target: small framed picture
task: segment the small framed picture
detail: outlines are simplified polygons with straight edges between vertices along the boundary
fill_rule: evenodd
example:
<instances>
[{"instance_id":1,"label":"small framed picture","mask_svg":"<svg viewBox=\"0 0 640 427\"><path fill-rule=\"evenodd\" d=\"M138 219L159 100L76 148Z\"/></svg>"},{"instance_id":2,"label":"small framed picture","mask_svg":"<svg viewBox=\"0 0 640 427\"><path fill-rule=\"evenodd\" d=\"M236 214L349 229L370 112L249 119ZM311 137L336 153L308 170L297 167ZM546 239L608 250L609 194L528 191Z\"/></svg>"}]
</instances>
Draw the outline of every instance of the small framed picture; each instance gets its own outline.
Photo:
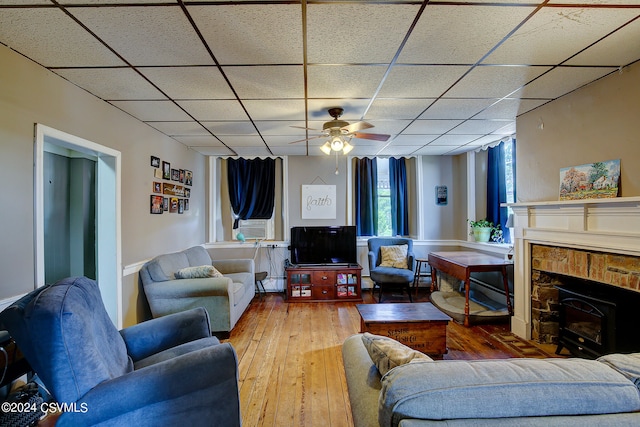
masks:
<instances>
[{"instance_id":1,"label":"small framed picture","mask_svg":"<svg viewBox=\"0 0 640 427\"><path fill-rule=\"evenodd\" d=\"M159 168L160 166L160 158L155 156L151 156L150 159L150 165L155 168Z\"/></svg>"},{"instance_id":2,"label":"small framed picture","mask_svg":"<svg viewBox=\"0 0 640 427\"><path fill-rule=\"evenodd\" d=\"M444 186L436 186L435 189L435 193L436 205L439 206L443 206L447 205L448 201L448 193L447 186L442 185Z\"/></svg>"},{"instance_id":3,"label":"small framed picture","mask_svg":"<svg viewBox=\"0 0 640 427\"><path fill-rule=\"evenodd\" d=\"M179 181L180 176L179 171L179 169L171 169L171 180L175 181Z\"/></svg>"},{"instance_id":4,"label":"small framed picture","mask_svg":"<svg viewBox=\"0 0 640 427\"><path fill-rule=\"evenodd\" d=\"M178 211L178 204L179 206L178 198L176 197L171 197L170 199L169 208L169 212L172 213L177 213Z\"/></svg>"},{"instance_id":5,"label":"small framed picture","mask_svg":"<svg viewBox=\"0 0 640 427\"><path fill-rule=\"evenodd\" d=\"M162 184L159 182L153 182L153 192L156 193L162 193Z\"/></svg>"},{"instance_id":6,"label":"small framed picture","mask_svg":"<svg viewBox=\"0 0 640 427\"><path fill-rule=\"evenodd\" d=\"M163 209L164 211L168 211L169 209L169 199L168 197L164 197L163 200Z\"/></svg>"},{"instance_id":7,"label":"small framed picture","mask_svg":"<svg viewBox=\"0 0 640 427\"><path fill-rule=\"evenodd\" d=\"M189 199L184 199L184 210L187 211L189 210Z\"/></svg>"},{"instance_id":8,"label":"small framed picture","mask_svg":"<svg viewBox=\"0 0 640 427\"><path fill-rule=\"evenodd\" d=\"M154 178L158 179L162 179L163 177L163 171L159 168L155 169L153 169L154 173Z\"/></svg>"},{"instance_id":9,"label":"small framed picture","mask_svg":"<svg viewBox=\"0 0 640 427\"><path fill-rule=\"evenodd\" d=\"M163 161L162 164L163 175L163 179L168 180L172 179L171 178L171 172L170 163L168 162Z\"/></svg>"},{"instance_id":10,"label":"small framed picture","mask_svg":"<svg viewBox=\"0 0 640 427\"><path fill-rule=\"evenodd\" d=\"M178 210L178 214L183 214L185 209L184 208L184 199L179 199Z\"/></svg>"},{"instance_id":11,"label":"small framed picture","mask_svg":"<svg viewBox=\"0 0 640 427\"><path fill-rule=\"evenodd\" d=\"M185 170L185 185L191 186L192 184L192 178L193 176L192 171L188 170Z\"/></svg>"},{"instance_id":12,"label":"small framed picture","mask_svg":"<svg viewBox=\"0 0 640 427\"><path fill-rule=\"evenodd\" d=\"M190 198L190 189L188 188L184 188L184 193L185 197Z\"/></svg>"},{"instance_id":13,"label":"small framed picture","mask_svg":"<svg viewBox=\"0 0 640 427\"><path fill-rule=\"evenodd\" d=\"M184 169L180 169L179 172L179 182L184 183L185 177L185 171Z\"/></svg>"},{"instance_id":14,"label":"small framed picture","mask_svg":"<svg viewBox=\"0 0 640 427\"><path fill-rule=\"evenodd\" d=\"M150 213L153 214L162 214L163 212L163 197L161 196L151 195L150 204Z\"/></svg>"}]
</instances>

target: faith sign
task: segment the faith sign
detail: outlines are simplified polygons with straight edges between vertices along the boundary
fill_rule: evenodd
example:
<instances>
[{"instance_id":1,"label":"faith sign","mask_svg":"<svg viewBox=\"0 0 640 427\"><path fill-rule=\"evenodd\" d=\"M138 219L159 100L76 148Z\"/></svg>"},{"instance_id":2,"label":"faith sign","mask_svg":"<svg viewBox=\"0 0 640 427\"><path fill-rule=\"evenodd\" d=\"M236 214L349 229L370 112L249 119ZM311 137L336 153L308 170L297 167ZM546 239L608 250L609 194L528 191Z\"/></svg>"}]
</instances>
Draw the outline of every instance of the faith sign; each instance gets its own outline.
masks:
<instances>
[{"instance_id":1,"label":"faith sign","mask_svg":"<svg viewBox=\"0 0 640 427\"><path fill-rule=\"evenodd\" d=\"M302 219L336 219L336 185L302 185L301 214Z\"/></svg>"}]
</instances>

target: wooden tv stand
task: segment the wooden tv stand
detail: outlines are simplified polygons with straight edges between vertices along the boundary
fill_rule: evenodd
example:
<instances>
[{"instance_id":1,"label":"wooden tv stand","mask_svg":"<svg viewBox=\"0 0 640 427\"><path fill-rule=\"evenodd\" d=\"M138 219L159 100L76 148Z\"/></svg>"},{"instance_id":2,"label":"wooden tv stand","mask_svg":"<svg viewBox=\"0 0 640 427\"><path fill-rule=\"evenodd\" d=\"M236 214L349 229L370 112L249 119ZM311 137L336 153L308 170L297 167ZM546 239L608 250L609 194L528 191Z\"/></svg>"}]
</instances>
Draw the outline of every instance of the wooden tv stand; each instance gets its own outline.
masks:
<instances>
[{"instance_id":1,"label":"wooden tv stand","mask_svg":"<svg viewBox=\"0 0 640 427\"><path fill-rule=\"evenodd\" d=\"M356 264L346 265L294 265L285 268L287 276L287 297L290 302L346 301L362 301L361 288L361 273L362 267Z\"/></svg>"}]
</instances>

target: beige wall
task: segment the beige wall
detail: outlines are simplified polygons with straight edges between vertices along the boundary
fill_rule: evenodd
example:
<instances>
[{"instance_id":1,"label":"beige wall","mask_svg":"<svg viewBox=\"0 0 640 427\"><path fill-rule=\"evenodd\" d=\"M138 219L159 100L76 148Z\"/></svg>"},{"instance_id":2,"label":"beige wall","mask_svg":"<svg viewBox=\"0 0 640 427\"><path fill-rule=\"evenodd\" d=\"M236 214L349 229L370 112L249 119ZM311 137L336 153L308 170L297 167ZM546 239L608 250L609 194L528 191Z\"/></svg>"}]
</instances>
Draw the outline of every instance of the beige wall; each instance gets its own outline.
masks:
<instances>
[{"instance_id":1,"label":"beige wall","mask_svg":"<svg viewBox=\"0 0 640 427\"><path fill-rule=\"evenodd\" d=\"M39 123L122 152L122 260L123 266L146 259L161 253L180 250L205 241L204 225L205 221L205 158L104 102L5 47L0 45L0 148L0 178L3 200L0 216L0 234L3 244L0 250L0 299L10 298L34 289L33 162L34 123ZM149 199L154 178L149 164L151 154L170 161L174 167L192 170L194 174L190 210L185 214L149 215ZM123 280L123 311L125 324L136 323L139 300L136 274Z\"/></svg>"},{"instance_id":2,"label":"beige wall","mask_svg":"<svg viewBox=\"0 0 640 427\"><path fill-rule=\"evenodd\" d=\"M636 166L640 155L640 63L636 63L572 93L517 118L517 201L522 202L559 200L559 172L560 168L616 159L621 159L621 196L640 196L640 169Z\"/></svg>"}]
</instances>

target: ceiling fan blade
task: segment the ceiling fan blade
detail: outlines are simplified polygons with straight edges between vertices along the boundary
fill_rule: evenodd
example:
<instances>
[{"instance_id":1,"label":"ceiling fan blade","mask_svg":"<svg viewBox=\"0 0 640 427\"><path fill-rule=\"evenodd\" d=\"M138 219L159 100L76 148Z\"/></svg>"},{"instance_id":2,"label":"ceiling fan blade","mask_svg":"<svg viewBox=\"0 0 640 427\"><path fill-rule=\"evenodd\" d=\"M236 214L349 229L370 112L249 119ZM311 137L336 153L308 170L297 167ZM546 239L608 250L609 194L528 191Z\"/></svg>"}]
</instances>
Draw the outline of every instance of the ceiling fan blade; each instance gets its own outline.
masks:
<instances>
[{"instance_id":1,"label":"ceiling fan blade","mask_svg":"<svg viewBox=\"0 0 640 427\"><path fill-rule=\"evenodd\" d=\"M366 139L380 141L387 141L390 137L390 135L384 134L362 133L356 132L351 135L355 138L364 139Z\"/></svg>"},{"instance_id":2,"label":"ceiling fan blade","mask_svg":"<svg viewBox=\"0 0 640 427\"><path fill-rule=\"evenodd\" d=\"M315 136L299 140L294 141L289 143L290 144L292 144L306 141L314 139L326 137L325 135L318 135L320 136Z\"/></svg>"},{"instance_id":3,"label":"ceiling fan blade","mask_svg":"<svg viewBox=\"0 0 640 427\"><path fill-rule=\"evenodd\" d=\"M367 122L361 121L362 122L358 122L350 124L342 127L339 129L347 131L349 133L357 132L357 131L374 127L373 125Z\"/></svg>"},{"instance_id":4,"label":"ceiling fan blade","mask_svg":"<svg viewBox=\"0 0 640 427\"><path fill-rule=\"evenodd\" d=\"M290 127L300 129L316 131L321 131L318 129L311 128L300 126L288 126Z\"/></svg>"}]
</instances>

